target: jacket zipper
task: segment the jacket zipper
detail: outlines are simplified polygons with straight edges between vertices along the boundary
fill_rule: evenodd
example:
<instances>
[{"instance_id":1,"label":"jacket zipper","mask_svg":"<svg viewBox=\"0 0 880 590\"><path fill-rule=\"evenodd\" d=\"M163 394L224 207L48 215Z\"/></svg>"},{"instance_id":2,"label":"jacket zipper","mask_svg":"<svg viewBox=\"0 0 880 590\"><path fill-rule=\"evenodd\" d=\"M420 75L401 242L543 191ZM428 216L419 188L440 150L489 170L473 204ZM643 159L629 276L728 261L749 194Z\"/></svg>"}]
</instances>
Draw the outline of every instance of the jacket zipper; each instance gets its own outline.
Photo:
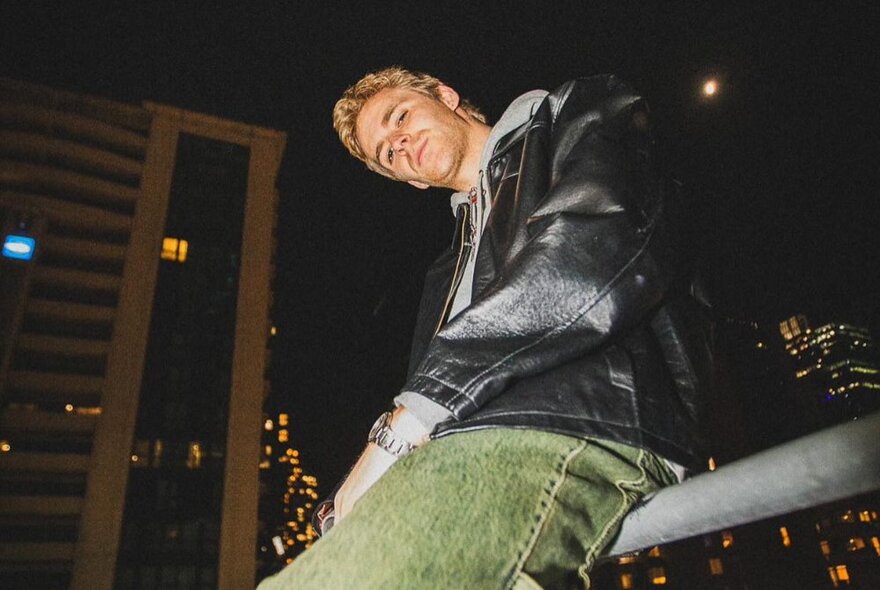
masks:
<instances>
[{"instance_id":1,"label":"jacket zipper","mask_svg":"<svg viewBox=\"0 0 880 590\"><path fill-rule=\"evenodd\" d=\"M463 272L468 258L473 248L474 230L471 220L471 203L459 205L458 209L460 218L457 230L459 244L458 249L458 254L451 284L439 319L433 334L435 336L447 321L456 293L463 277Z\"/></svg>"}]
</instances>

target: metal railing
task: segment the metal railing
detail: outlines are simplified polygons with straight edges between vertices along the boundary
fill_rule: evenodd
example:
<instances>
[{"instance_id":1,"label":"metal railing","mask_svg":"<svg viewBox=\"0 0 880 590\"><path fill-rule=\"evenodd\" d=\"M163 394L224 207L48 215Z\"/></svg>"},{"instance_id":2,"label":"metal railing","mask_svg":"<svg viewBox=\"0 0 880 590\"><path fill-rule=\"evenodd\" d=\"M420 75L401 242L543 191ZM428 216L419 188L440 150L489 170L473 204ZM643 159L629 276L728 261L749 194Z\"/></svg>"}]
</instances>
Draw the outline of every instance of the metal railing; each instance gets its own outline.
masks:
<instances>
[{"instance_id":1,"label":"metal railing","mask_svg":"<svg viewBox=\"0 0 880 590\"><path fill-rule=\"evenodd\" d=\"M607 555L614 556L788 513L880 489L880 412L823 430L745 458L660 491L628 515L617 538L606 551Z\"/></svg>"}]
</instances>

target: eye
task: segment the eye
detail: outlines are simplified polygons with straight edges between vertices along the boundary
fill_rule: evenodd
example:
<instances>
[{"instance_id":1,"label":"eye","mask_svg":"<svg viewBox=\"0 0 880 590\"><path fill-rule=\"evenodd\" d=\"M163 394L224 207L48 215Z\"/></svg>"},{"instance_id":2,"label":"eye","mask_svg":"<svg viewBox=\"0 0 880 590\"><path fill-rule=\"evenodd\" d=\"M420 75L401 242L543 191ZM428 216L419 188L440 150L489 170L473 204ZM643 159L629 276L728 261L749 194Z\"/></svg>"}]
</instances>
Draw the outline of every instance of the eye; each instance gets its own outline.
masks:
<instances>
[{"instance_id":1,"label":"eye","mask_svg":"<svg viewBox=\"0 0 880 590\"><path fill-rule=\"evenodd\" d=\"M400 113L397 120L395 124L396 128L400 128L404 123L409 112L405 110ZM389 147L386 153L386 157L389 165L393 164L394 156L394 151L393 147Z\"/></svg>"}]
</instances>

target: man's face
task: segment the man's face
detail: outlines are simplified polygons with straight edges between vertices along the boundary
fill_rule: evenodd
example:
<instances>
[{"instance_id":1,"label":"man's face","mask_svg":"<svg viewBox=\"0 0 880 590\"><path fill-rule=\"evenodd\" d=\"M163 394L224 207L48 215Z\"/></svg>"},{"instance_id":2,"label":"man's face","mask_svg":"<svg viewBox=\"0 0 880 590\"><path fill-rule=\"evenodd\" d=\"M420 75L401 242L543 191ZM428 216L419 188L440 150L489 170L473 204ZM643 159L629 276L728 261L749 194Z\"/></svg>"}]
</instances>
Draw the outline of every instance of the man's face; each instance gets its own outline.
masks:
<instances>
[{"instance_id":1,"label":"man's face","mask_svg":"<svg viewBox=\"0 0 880 590\"><path fill-rule=\"evenodd\" d=\"M429 186L452 187L460 175L462 162L466 153L468 124L457 112L458 95L450 88L441 85L439 100L418 92L403 88L386 88L376 94L365 103L357 119L356 134L367 157L369 168L397 180L405 181L420 188Z\"/></svg>"}]
</instances>

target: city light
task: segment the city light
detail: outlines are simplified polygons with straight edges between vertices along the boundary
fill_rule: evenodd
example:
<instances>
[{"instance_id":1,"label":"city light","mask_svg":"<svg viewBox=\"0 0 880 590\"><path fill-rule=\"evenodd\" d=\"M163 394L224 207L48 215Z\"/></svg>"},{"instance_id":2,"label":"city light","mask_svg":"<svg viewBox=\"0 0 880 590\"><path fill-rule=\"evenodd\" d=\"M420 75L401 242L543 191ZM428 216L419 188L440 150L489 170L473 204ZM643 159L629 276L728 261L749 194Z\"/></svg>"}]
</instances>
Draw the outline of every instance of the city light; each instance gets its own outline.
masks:
<instances>
[{"instance_id":1,"label":"city light","mask_svg":"<svg viewBox=\"0 0 880 590\"><path fill-rule=\"evenodd\" d=\"M36 244L35 239L31 237L22 235L9 234L5 236L2 249L2 256L6 258L25 261L31 260L34 255Z\"/></svg>"},{"instance_id":2,"label":"city light","mask_svg":"<svg viewBox=\"0 0 880 590\"><path fill-rule=\"evenodd\" d=\"M719 85L718 81L713 78L710 78L703 83L702 90L703 95L707 97L712 97L716 95L719 91Z\"/></svg>"},{"instance_id":3,"label":"city light","mask_svg":"<svg viewBox=\"0 0 880 590\"><path fill-rule=\"evenodd\" d=\"M783 546L787 547L791 547L791 539L787 527L784 526L779 529L782 540Z\"/></svg>"},{"instance_id":4,"label":"city light","mask_svg":"<svg viewBox=\"0 0 880 590\"><path fill-rule=\"evenodd\" d=\"M175 261L182 263L186 261L188 249L188 241L186 240L170 237L166 237L163 239L162 250L160 256L162 260Z\"/></svg>"}]
</instances>

